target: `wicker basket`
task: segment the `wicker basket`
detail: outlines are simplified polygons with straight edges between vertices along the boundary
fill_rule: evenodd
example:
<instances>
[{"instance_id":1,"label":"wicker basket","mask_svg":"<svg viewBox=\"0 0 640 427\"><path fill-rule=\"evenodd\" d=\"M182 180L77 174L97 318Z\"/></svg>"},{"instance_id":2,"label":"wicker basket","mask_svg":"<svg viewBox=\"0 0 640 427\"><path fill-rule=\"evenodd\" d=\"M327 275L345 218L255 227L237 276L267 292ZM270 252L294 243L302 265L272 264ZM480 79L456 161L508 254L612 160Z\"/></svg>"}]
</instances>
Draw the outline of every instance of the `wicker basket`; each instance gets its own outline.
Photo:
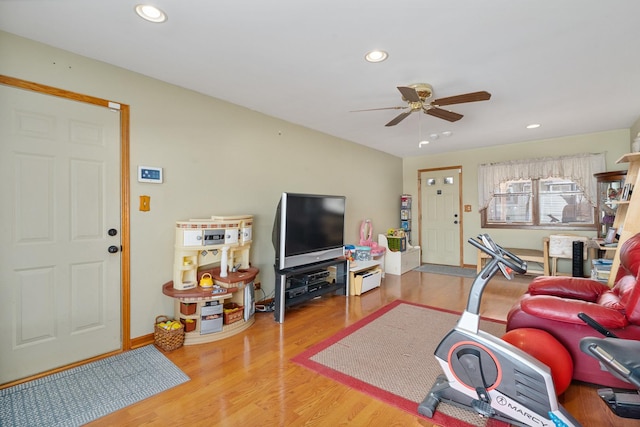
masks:
<instances>
[{"instance_id":1,"label":"wicker basket","mask_svg":"<svg viewBox=\"0 0 640 427\"><path fill-rule=\"evenodd\" d=\"M225 303L223 308L224 318L224 324L230 324L240 320L243 318L243 309L244 307L236 303Z\"/></svg>"},{"instance_id":2,"label":"wicker basket","mask_svg":"<svg viewBox=\"0 0 640 427\"><path fill-rule=\"evenodd\" d=\"M182 346L184 342L184 325L180 324L180 328L169 330L164 329L158 326L159 323L171 320L168 316L161 315L156 317L154 327L154 333L155 345L165 351L172 351Z\"/></svg>"},{"instance_id":3,"label":"wicker basket","mask_svg":"<svg viewBox=\"0 0 640 427\"><path fill-rule=\"evenodd\" d=\"M406 237L401 237L387 236L388 246L390 251L394 252L398 252L398 251L402 252L406 251Z\"/></svg>"}]
</instances>

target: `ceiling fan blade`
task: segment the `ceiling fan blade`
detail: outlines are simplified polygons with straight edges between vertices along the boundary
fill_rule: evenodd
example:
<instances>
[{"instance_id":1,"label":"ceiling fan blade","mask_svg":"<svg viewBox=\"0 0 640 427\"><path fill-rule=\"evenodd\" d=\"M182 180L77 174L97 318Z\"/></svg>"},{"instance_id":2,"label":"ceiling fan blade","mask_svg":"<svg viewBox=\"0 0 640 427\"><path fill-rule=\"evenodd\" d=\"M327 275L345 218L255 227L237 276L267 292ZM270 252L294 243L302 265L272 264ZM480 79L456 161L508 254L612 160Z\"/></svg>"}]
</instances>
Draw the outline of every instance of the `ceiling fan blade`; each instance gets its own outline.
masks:
<instances>
[{"instance_id":1,"label":"ceiling fan blade","mask_svg":"<svg viewBox=\"0 0 640 427\"><path fill-rule=\"evenodd\" d=\"M405 99L410 102L421 102L420 98L418 94L415 89L411 87L399 86L397 88Z\"/></svg>"},{"instance_id":2,"label":"ceiling fan blade","mask_svg":"<svg viewBox=\"0 0 640 427\"><path fill-rule=\"evenodd\" d=\"M424 110L426 114L452 122L460 120L464 115L457 113L438 108L435 107Z\"/></svg>"},{"instance_id":3,"label":"ceiling fan blade","mask_svg":"<svg viewBox=\"0 0 640 427\"><path fill-rule=\"evenodd\" d=\"M478 91L480 92L475 92L464 94L448 97L437 99L431 102L431 105L440 106L471 102L490 100L491 94L485 91Z\"/></svg>"},{"instance_id":4,"label":"ceiling fan blade","mask_svg":"<svg viewBox=\"0 0 640 427\"><path fill-rule=\"evenodd\" d=\"M353 110L349 111L352 112L363 112L370 111L385 110L389 110L394 109L396 110L401 109L405 109L408 107L406 106L397 106L395 107L391 107L375 108L371 109Z\"/></svg>"},{"instance_id":5,"label":"ceiling fan blade","mask_svg":"<svg viewBox=\"0 0 640 427\"><path fill-rule=\"evenodd\" d=\"M409 110L411 111L404 112L395 117L394 119L389 122L384 126L388 127L397 125L399 123L411 114L411 113L416 110Z\"/></svg>"}]
</instances>

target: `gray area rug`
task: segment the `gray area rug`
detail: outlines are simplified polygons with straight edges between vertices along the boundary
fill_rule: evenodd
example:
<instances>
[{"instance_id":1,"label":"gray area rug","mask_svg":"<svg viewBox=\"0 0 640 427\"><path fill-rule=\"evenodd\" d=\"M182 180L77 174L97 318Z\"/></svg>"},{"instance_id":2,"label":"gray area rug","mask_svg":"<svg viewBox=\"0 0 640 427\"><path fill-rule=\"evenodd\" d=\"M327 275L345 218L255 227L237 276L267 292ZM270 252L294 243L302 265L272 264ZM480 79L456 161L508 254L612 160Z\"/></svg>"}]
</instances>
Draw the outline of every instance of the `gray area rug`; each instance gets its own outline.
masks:
<instances>
[{"instance_id":1,"label":"gray area rug","mask_svg":"<svg viewBox=\"0 0 640 427\"><path fill-rule=\"evenodd\" d=\"M463 277L474 278L477 274L475 269L441 265L435 264L422 264L421 266L415 269L417 271L438 274L449 275Z\"/></svg>"},{"instance_id":2,"label":"gray area rug","mask_svg":"<svg viewBox=\"0 0 640 427\"><path fill-rule=\"evenodd\" d=\"M401 301L395 301L344 330L295 357L293 361L330 378L414 414L418 417L417 407L429 391L436 378L443 372L433 356L439 341L457 324L460 314L440 310ZM459 426L507 426L496 420L481 417L476 413L441 402L431 422L448 427ZM505 331L504 322L481 320L481 329L495 336L502 336Z\"/></svg>"},{"instance_id":3,"label":"gray area rug","mask_svg":"<svg viewBox=\"0 0 640 427\"><path fill-rule=\"evenodd\" d=\"M0 426L30 427L37 426L79 426L187 381L190 378L153 346L149 345L81 366L11 387L0 391Z\"/></svg>"}]
</instances>

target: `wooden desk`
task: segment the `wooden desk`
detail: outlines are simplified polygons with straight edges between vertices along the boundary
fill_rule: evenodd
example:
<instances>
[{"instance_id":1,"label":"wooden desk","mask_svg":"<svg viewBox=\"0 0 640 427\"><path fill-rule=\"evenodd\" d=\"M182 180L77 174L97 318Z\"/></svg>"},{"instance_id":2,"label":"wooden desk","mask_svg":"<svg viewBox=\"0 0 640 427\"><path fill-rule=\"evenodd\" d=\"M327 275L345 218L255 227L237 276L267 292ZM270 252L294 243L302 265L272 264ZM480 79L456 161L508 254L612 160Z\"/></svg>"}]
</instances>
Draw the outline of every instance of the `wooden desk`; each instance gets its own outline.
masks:
<instances>
[{"instance_id":1,"label":"wooden desk","mask_svg":"<svg viewBox=\"0 0 640 427\"><path fill-rule=\"evenodd\" d=\"M591 239L587 241L586 246L589 251L589 258L592 260L599 258L613 259L615 252L617 248L617 243L613 246L606 246L603 239ZM603 256L600 256L600 252L604 252Z\"/></svg>"}]
</instances>

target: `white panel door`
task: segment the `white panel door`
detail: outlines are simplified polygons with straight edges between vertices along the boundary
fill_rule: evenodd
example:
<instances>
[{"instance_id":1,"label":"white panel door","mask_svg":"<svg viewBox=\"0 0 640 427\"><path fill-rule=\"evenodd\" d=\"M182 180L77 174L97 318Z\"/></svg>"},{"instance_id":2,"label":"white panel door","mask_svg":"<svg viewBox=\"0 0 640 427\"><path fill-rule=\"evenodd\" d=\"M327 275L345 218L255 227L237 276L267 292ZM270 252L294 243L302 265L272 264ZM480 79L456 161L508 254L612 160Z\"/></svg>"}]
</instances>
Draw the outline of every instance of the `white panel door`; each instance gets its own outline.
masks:
<instances>
[{"instance_id":1,"label":"white panel door","mask_svg":"<svg viewBox=\"0 0 640 427\"><path fill-rule=\"evenodd\" d=\"M0 86L0 241L0 379L0 384L22 378L121 348L121 324L120 301L121 287L120 228L120 153L119 114L102 107L6 86ZM110 245L119 251L108 253Z\"/></svg>"},{"instance_id":2,"label":"white panel door","mask_svg":"<svg viewBox=\"0 0 640 427\"><path fill-rule=\"evenodd\" d=\"M422 262L426 263L461 266L460 237L461 230L460 213L460 192L459 185L460 169L448 169L446 170L422 171L420 175L421 183L421 234Z\"/></svg>"}]
</instances>

